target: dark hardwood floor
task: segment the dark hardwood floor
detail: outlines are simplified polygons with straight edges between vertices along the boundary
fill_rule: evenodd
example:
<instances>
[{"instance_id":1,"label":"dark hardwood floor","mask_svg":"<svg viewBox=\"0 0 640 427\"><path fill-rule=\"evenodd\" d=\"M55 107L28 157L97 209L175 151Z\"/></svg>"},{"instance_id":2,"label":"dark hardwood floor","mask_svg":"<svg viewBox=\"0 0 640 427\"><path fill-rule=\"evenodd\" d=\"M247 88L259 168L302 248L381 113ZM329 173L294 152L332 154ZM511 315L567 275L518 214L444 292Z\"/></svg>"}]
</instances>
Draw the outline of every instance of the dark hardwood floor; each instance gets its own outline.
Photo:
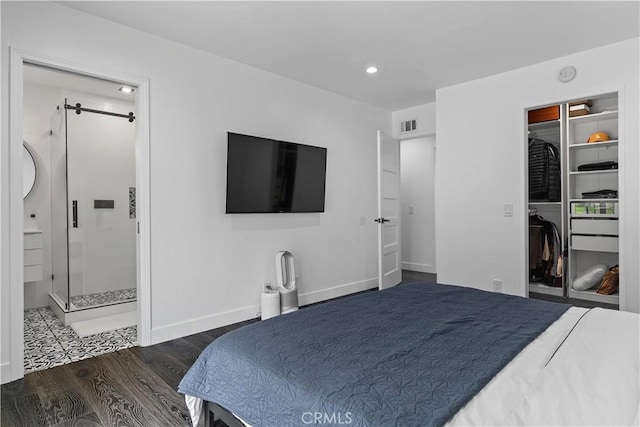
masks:
<instances>
[{"instance_id":1,"label":"dark hardwood floor","mask_svg":"<svg viewBox=\"0 0 640 427\"><path fill-rule=\"evenodd\" d=\"M425 273L413 271L403 270L402 273L402 281L405 282L421 281L433 283L437 283L437 275L430 273Z\"/></svg>"},{"instance_id":2,"label":"dark hardwood floor","mask_svg":"<svg viewBox=\"0 0 640 427\"><path fill-rule=\"evenodd\" d=\"M182 396L176 390L179 382L204 348L216 338L229 331L257 320L245 322L193 335L148 347L136 347L49 369L28 374L22 379L1 386L1 423L3 427L20 426L191 426L190 418Z\"/></svg>"},{"instance_id":3,"label":"dark hardwood floor","mask_svg":"<svg viewBox=\"0 0 640 427\"><path fill-rule=\"evenodd\" d=\"M229 331L258 320L251 320L147 347L134 347L57 367L28 374L22 379L1 386L0 422L3 427L20 426L142 426L146 427L165 426L191 426L190 418L182 395L176 391L180 381L205 347L218 337ZM435 281L435 275L403 271L403 282L419 280Z\"/></svg>"}]
</instances>

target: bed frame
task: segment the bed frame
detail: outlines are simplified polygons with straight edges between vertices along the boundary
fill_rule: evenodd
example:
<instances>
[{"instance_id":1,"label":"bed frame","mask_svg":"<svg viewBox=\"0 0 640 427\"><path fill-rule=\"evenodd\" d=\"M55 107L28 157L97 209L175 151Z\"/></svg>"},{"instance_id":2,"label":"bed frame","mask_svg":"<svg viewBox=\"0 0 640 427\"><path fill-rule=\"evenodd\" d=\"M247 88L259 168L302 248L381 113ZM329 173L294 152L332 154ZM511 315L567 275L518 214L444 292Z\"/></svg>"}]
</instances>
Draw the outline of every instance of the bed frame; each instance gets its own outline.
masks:
<instances>
[{"instance_id":1,"label":"bed frame","mask_svg":"<svg viewBox=\"0 0 640 427\"><path fill-rule=\"evenodd\" d=\"M226 409L215 403L204 400L203 404L204 412L205 413L204 422L204 427L214 427L216 421L219 420L223 421L228 427L246 427L235 415Z\"/></svg>"}]
</instances>

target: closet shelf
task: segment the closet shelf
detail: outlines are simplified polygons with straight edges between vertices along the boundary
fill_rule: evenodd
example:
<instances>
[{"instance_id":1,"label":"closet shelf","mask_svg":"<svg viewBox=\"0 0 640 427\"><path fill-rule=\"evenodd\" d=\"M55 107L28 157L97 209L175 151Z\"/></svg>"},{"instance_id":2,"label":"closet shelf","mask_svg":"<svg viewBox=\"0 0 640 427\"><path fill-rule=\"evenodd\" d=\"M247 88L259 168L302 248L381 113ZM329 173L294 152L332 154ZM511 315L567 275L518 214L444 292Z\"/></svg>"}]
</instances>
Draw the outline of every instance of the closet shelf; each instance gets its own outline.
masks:
<instances>
[{"instance_id":1,"label":"closet shelf","mask_svg":"<svg viewBox=\"0 0 640 427\"><path fill-rule=\"evenodd\" d=\"M548 129L559 128L561 122L558 118L558 120L553 120L535 123L529 123L527 127L531 130L541 130Z\"/></svg>"},{"instance_id":2,"label":"closet shelf","mask_svg":"<svg viewBox=\"0 0 640 427\"><path fill-rule=\"evenodd\" d=\"M562 297L563 295L563 287L552 287L541 283L533 282L529 282L529 292L534 293L540 294L551 295Z\"/></svg>"},{"instance_id":3,"label":"closet shelf","mask_svg":"<svg viewBox=\"0 0 640 427\"><path fill-rule=\"evenodd\" d=\"M576 199L571 199L568 201L573 202L585 203L594 202L617 202L620 200L617 198L596 198L598 199L593 198L589 199L581 198L574 198Z\"/></svg>"},{"instance_id":4,"label":"closet shelf","mask_svg":"<svg viewBox=\"0 0 640 427\"><path fill-rule=\"evenodd\" d=\"M603 142L591 143L586 143L570 144L569 147L571 149L576 149L597 148L601 148L606 147L617 146L619 141L618 139L614 140L611 140Z\"/></svg>"},{"instance_id":5,"label":"closet shelf","mask_svg":"<svg viewBox=\"0 0 640 427\"><path fill-rule=\"evenodd\" d=\"M607 295L602 295L597 293L595 289L588 290L584 291L578 291L571 288L569 290L569 297L579 299L610 304L615 305L619 305L619 294Z\"/></svg>"},{"instance_id":6,"label":"closet shelf","mask_svg":"<svg viewBox=\"0 0 640 427\"><path fill-rule=\"evenodd\" d=\"M614 119L618 117L618 110L614 111L605 111L597 113L589 114L581 116L569 117L569 121L583 122L584 123L606 119Z\"/></svg>"},{"instance_id":7,"label":"closet shelf","mask_svg":"<svg viewBox=\"0 0 640 427\"><path fill-rule=\"evenodd\" d=\"M606 169L604 170L583 171L570 171L569 174L574 176L585 175L606 174L618 173L618 169Z\"/></svg>"}]
</instances>

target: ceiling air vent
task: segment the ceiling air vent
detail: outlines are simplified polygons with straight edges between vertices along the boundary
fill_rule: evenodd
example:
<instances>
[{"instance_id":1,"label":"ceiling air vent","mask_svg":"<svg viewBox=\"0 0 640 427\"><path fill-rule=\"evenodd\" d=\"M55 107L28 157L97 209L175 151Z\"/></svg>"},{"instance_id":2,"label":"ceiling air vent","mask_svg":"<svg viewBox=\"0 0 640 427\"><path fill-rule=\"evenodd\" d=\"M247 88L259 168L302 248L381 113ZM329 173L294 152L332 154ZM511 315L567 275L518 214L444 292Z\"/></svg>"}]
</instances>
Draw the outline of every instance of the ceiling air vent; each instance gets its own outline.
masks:
<instances>
[{"instance_id":1,"label":"ceiling air vent","mask_svg":"<svg viewBox=\"0 0 640 427\"><path fill-rule=\"evenodd\" d=\"M403 121L401 123L400 129L400 133L404 133L416 131L417 129L417 122L416 118L411 120Z\"/></svg>"}]
</instances>

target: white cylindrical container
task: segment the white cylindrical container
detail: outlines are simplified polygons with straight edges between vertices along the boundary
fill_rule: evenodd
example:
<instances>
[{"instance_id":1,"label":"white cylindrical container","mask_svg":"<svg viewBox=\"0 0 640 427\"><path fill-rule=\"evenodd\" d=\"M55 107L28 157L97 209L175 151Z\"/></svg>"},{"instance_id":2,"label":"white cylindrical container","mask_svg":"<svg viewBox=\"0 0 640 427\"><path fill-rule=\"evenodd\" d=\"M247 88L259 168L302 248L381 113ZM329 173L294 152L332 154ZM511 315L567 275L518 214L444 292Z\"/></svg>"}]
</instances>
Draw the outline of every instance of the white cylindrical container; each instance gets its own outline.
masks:
<instances>
[{"instance_id":1,"label":"white cylindrical container","mask_svg":"<svg viewBox=\"0 0 640 427\"><path fill-rule=\"evenodd\" d=\"M262 293L261 302L261 319L264 320L277 316L281 314L280 307L280 293L276 290L272 291L266 291Z\"/></svg>"}]
</instances>

